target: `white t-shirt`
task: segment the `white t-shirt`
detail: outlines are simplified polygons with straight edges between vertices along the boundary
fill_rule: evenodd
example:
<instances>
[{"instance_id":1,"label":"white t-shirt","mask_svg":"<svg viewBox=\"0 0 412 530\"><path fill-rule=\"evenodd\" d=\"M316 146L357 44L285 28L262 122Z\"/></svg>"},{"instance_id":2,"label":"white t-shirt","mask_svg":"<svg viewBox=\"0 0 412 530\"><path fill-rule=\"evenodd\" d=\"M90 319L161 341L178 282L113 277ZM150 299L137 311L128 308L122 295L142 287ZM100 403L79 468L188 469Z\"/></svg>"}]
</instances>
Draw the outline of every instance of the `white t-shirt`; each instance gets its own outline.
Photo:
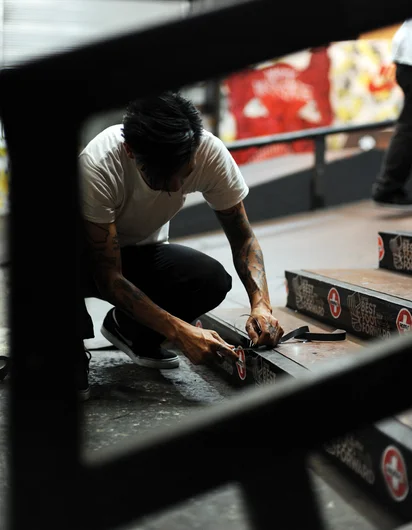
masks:
<instances>
[{"instance_id":1,"label":"white t-shirt","mask_svg":"<svg viewBox=\"0 0 412 530\"><path fill-rule=\"evenodd\" d=\"M404 64L412 66L412 19L407 19L401 26L397 31L394 36L392 42L392 53L393 61L397 63Z\"/></svg>"},{"instance_id":2,"label":"white t-shirt","mask_svg":"<svg viewBox=\"0 0 412 530\"><path fill-rule=\"evenodd\" d=\"M122 124L109 127L96 136L79 155L82 196L83 215L86 220L97 223L116 223L120 246L139 245L157 242L167 242L169 237L169 222L183 206L188 193L200 191L211 208L218 211L229 208L246 198L249 190L237 165L222 141L208 131L203 131L199 148L196 153L194 170L184 182L183 188L177 192L154 191L148 186L138 170L134 160L127 156L121 131Z\"/></svg>"}]
</instances>

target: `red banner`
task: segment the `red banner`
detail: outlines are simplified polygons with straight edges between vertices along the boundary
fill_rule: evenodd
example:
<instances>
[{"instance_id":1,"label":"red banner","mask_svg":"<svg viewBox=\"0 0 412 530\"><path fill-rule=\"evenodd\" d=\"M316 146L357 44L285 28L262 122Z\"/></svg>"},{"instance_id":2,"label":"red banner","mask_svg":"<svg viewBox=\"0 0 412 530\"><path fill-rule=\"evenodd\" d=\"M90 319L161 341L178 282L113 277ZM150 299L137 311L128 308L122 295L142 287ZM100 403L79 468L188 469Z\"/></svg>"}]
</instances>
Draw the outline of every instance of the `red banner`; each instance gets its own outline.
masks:
<instances>
[{"instance_id":1,"label":"red banner","mask_svg":"<svg viewBox=\"0 0 412 530\"><path fill-rule=\"evenodd\" d=\"M308 128L326 126L332 123L333 116L329 94L330 90L329 77L330 60L326 48L311 50L308 63L300 68L285 61L260 69L249 69L235 74L226 79L226 86L228 90L228 105L236 123L236 139L240 139L301 130ZM303 140L287 144L280 144L259 148L255 148L234 152L233 155L238 164L258 161L293 152L304 152L314 150L312 141Z\"/></svg>"}]
</instances>

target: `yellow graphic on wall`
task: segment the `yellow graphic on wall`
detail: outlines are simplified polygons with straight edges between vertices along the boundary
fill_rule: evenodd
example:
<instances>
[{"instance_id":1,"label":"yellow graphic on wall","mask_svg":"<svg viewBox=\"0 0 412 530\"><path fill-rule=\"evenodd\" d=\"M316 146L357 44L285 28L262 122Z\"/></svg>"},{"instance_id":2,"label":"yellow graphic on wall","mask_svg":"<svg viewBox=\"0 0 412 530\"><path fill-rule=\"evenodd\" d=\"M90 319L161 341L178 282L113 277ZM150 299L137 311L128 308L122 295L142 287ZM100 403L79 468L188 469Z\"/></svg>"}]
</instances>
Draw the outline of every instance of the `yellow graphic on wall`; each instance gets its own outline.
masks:
<instances>
[{"instance_id":1,"label":"yellow graphic on wall","mask_svg":"<svg viewBox=\"0 0 412 530\"><path fill-rule=\"evenodd\" d=\"M371 40L345 41L335 43L329 46L328 51L331 60L330 79L331 86L330 99L334 115L334 125L344 125L376 122L396 119L401 111L403 100L403 94L396 82L394 66L392 62L391 51L392 43L391 39L375 39ZM328 139L328 148L340 148L344 143L347 135L336 135Z\"/></svg>"}]
</instances>

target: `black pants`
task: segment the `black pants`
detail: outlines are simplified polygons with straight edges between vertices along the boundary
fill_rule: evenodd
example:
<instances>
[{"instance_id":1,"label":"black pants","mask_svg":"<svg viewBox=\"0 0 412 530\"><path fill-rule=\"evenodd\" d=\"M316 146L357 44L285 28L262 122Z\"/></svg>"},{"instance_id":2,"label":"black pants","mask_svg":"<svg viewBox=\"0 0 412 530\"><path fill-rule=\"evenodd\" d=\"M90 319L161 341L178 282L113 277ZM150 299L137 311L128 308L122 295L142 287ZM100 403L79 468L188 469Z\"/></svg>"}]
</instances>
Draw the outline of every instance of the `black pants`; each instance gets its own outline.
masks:
<instances>
[{"instance_id":1,"label":"black pants","mask_svg":"<svg viewBox=\"0 0 412 530\"><path fill-rule=\"evenodd\" d=\"M177 244L154 244L152 245L126 247L121 250L122 266L124 276L163 309L187 322L191 322L201 315L218 306L224 299L232 286L232 279L221 264L214 259L196 250ZM137 341L140 346L153 348L160 345L166 338L133 320L121 311L117 311L116 316L119 324L125 335ZM94 297L101 298L91 276L87 273L83 283L84 297ZM80 313L84 315L83 338L90 338L94 336L90 316L84 308Z\"/></svg>"},{"instance_id":2,"label":"black pants","mask_svg":"<svg viewBox=\"0 0 412 530\"><path fill-rule=\"evenodd\" d=\"M396 78L399 85L404 93L404 103L403 108L397 122L391 141L384 158L381 171L375 182L373 189L373 195L378 196L382 194L395 192L403 189L411 173L412 167L412 66L396 64Z\"/></svg>"}]
</instances>

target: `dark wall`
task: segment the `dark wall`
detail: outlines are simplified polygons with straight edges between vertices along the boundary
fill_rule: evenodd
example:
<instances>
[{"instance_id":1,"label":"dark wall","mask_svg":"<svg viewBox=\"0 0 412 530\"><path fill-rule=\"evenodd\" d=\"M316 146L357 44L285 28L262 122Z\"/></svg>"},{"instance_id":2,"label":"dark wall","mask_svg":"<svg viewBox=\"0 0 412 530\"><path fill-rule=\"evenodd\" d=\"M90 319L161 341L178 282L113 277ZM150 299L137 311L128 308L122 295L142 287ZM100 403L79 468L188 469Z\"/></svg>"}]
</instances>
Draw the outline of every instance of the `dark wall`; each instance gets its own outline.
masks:
<instances>
[{"instance_id":1,"label":"dark wall","mask_svg":"<svg viewBox=\"0 0 412 530\"><path fill-rule=\"evenodd\" d=\"M249 218L253 222L262 221L308 211L310 210L310 183L312 170L307 170L252 187L248 196L245 200L245 204ZM373 150L356 155L330 163L325 168L325 172L322 183L327 207L370 198L372 185L381 165L384 152L380 150ZM184 209L171 221L170 232L171 238L177 238L220 229L220 226L211 208L204 202ZM408 184L408 189L412 192L412 179Z\"/></svg>"}]
</instances>

